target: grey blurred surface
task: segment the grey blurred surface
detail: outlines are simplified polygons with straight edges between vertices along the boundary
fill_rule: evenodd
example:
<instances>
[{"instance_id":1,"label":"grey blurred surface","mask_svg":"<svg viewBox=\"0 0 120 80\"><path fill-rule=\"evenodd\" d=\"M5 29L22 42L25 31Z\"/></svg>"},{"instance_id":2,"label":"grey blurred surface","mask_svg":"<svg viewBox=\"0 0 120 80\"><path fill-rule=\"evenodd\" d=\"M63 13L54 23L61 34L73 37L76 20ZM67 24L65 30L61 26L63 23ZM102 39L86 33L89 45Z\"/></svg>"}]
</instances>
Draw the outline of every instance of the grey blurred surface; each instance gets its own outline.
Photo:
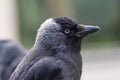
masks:
<instances>
[{"instance_id":1,"label":"grey blurred surface","mask_svg":"<svg viewBox=\"0 0 120 80\"><path fill-rule=\"evenodd\" d=\"M120 80L120 47L114 47L108 48L102 47L104 48L100 48L88 50L84 50L82 51L83 61L84 62L83 65L83 70L82 79L80 80Z\"/></svg>"}]
</instances>

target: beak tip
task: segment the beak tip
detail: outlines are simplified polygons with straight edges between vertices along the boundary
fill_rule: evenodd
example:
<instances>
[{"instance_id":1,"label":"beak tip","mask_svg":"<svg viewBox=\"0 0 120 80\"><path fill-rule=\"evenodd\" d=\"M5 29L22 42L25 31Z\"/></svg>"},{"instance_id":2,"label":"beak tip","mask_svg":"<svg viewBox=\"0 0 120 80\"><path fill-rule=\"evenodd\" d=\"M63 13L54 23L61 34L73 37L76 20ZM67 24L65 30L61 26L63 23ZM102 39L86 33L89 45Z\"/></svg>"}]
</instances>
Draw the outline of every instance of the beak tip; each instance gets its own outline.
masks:
<instances>
[{"instance_id":1,"label":"beak tip","mask_svg":"<svg viewBox=\"0 0 120 80\"><path fill-rule=\"evenodd\" d=\"M97 30L100 30L101 28L99 26L95 26Z\"/></svg>"}]
</instances>

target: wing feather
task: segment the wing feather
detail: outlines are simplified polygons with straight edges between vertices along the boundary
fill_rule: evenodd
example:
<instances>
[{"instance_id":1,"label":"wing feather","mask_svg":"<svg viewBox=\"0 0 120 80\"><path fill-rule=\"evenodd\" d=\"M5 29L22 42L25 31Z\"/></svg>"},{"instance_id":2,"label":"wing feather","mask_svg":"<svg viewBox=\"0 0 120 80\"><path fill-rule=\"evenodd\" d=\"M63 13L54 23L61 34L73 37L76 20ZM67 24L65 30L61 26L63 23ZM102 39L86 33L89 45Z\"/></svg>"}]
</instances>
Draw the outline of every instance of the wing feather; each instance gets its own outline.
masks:
<instances>
[{"instance_id":1,"label":"wing feather","mask_svg":"<svg viewBox=\"0 0 120 80\"><path fill-rule=\"evenodd\" d=\"M44 58L40 60L33 65L28 71L25 77L25 80L56 80L57 77L60 76L60 73L62 69L61 69L57 63L57 61L53 59L49 58Z\"/></svg>"}]
</instances>

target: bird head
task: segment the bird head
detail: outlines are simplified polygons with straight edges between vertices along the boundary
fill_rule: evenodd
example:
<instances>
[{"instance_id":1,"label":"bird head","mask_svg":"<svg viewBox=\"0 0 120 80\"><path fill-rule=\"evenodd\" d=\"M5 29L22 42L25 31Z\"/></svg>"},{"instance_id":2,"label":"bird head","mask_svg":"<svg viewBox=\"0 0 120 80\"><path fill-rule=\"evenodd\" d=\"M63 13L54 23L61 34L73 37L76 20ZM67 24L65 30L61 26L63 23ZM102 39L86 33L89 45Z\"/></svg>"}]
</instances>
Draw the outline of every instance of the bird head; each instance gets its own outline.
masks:
<instances>
[{"instance_id":1,"label":"bird head","mask_svg":"<svg viewBox=\"0 0 120 80\"><path fill-rule=\"evenodd\" d=\"M47 44L51 44L53 47L53 45L57 45L57 46L61 44L71 44L68 46L73 45L79 42L81 39L89 34L93 33L99 30L100 28L97 26L87 25L79 24L75 21L69 18L65 17L55 17L53 18L47 19L41 26L38 31L37 38L36 37L36 42L42 41L43 43L49 45Z\"/></svg>"},{"instance_id":2,"label":"bird head","mask_svg":"<svg viewBox=\"0 0 120 80\"><path fill-rule=\"evenodd\" d=\"M99 30L100 28L98 26L86 25L80 24L73 20L69 18L65 17L57 17L59 18L54 18L55 22L59 24L61 28L61 31L66 35L70 37L72 37L70 36L76 37L80 39L88 35L89 34L93 33Z\"/></svg>"}]
</instances>

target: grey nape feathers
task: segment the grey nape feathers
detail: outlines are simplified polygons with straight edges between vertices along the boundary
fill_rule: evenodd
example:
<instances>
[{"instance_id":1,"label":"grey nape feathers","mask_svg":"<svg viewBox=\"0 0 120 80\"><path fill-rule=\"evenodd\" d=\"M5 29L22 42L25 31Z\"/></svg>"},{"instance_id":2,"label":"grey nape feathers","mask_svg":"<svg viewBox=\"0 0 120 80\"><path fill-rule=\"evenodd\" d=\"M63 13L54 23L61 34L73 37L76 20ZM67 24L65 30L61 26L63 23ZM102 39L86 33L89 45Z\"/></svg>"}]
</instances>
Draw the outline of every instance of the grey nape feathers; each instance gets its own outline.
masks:
<instances>
[{"instance_id":1,"label":"grey nape feathers","mask_svg":"<svg viewBox=\"0 0 120 80\"><path fill-rule=\"evenodd\" d=\"M82 38L86 36L91 33L95 32L99 30L99 27L96 26L84 25L79 24L73 20L69 18L65 17L57 17L55 18L51 18L47 20L42 24L38 30L38 31L35 43L33 47L27 54L25 57L16 69L12 75L9 80L80 80L82 69L82 59L80 53L81 48L81 44Z\"/></svg>"},{"instance_id":2,"label":"grey nape feathers","mask_svg":"<svg viewBox=\"0 0 120 80\"><path fill-rule=\"evenodd\" d=\"M10 77L12 73L15 69L24 56L25 54L25 50L22 48L23 47L14 42L9 40L0 40L0 80L9 80Z\"/></svg>"}]
</instances>

